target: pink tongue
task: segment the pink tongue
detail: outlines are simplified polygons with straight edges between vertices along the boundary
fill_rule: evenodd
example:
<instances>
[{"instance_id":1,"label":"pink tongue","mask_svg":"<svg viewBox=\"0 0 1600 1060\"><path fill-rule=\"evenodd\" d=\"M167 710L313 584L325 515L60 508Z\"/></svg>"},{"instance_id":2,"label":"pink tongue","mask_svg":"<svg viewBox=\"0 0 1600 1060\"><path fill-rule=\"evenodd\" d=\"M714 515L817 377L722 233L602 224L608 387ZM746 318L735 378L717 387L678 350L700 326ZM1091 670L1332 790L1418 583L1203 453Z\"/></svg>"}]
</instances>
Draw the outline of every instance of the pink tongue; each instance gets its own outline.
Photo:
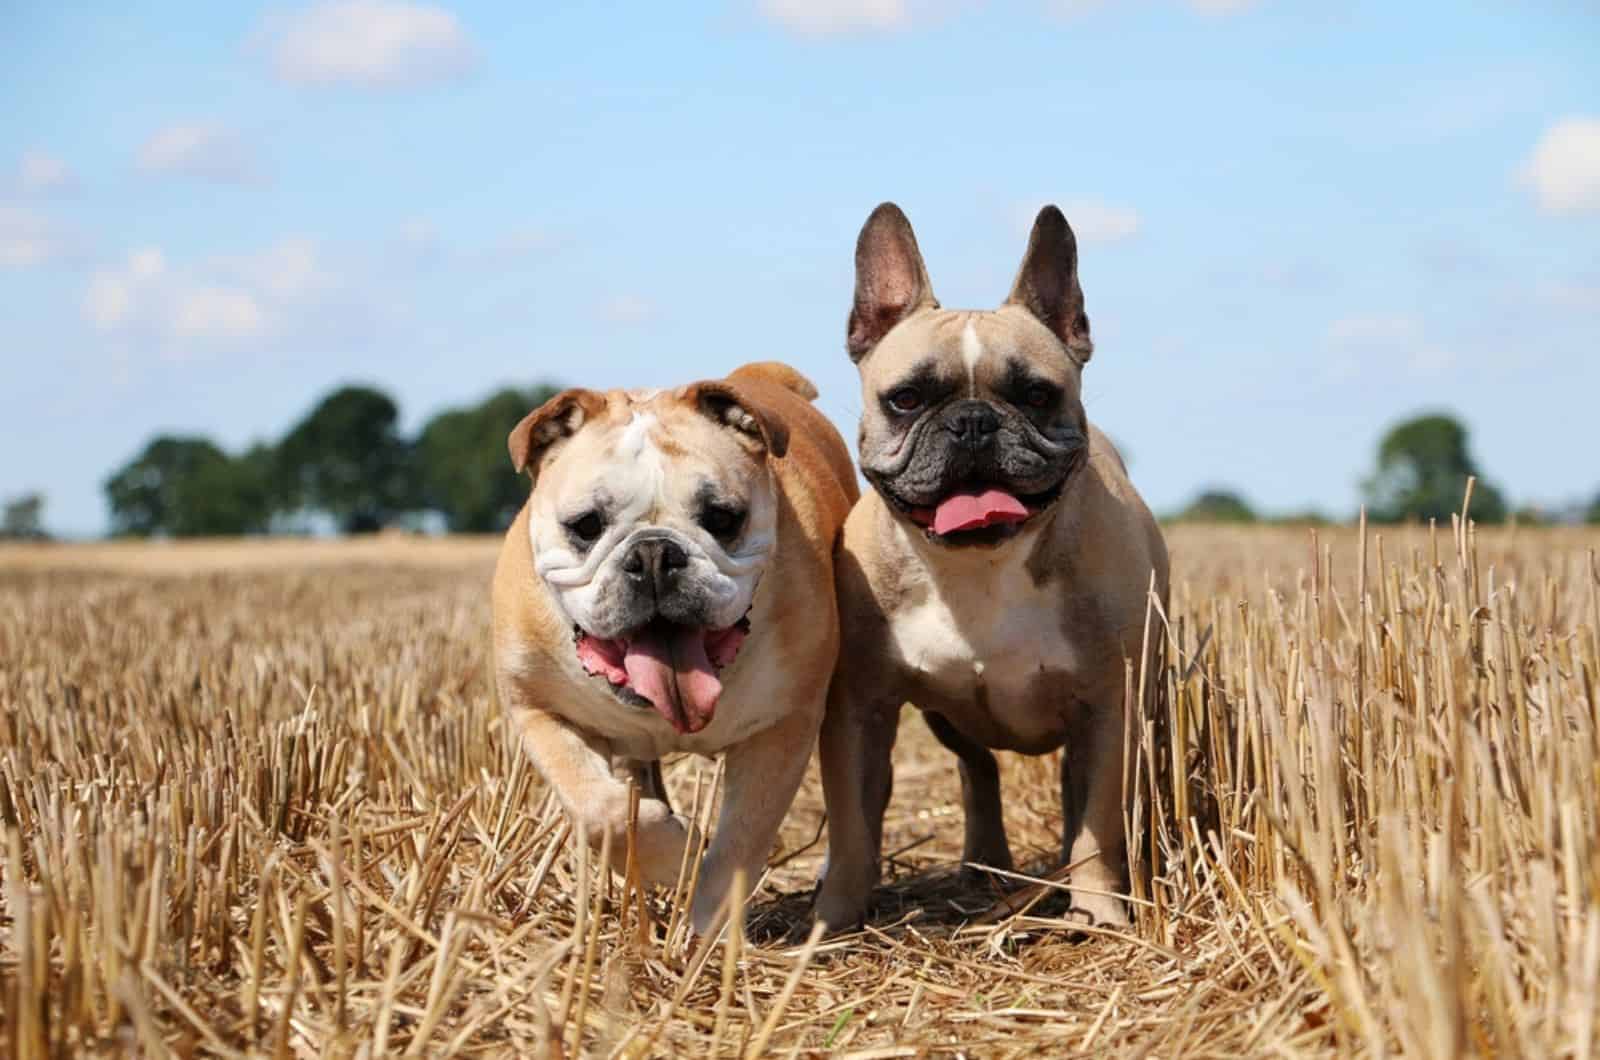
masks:
<instances>
[{"instance_id":1,"label":"pink tongue","mask_svg":"<svg viewBox=\"0 0 1600 1060\"><path fill-rule=\"evenodd\" d=\"M580 661L589 674L604 675L612 684L621 685L627 681L627 674L623 667L624 650L620 640L601 640L585 633L578 642L577 651Z\"/></svg>"},{"instance_id":2,"label":"pink tongue","mask_svg":"<svg viewBox=\"0 0 1600 1060\"><path fill-rule=\"evenodd\" d=\"M1019 522L1028 518L1028 510L1016 497L1002 490L992 488L979 492L969 492L953 494L940 503L934 512L932 529L935 534L941 535L999 524Z\"/></svg>"},{"instance_id":3,"label":"pink tongue","mask_svg":"<svg viewBox=\"0 0 1600 1060\"><path fill-rule=\"evenodd\" d=\"M624 665L630 686L635 692L649 700L658 712L681 733L697 732L709 723L723 688L707 654L704 629L682 628L666 633L653 629L641 630L627 646Z\"/></svg>"}]
</instances>

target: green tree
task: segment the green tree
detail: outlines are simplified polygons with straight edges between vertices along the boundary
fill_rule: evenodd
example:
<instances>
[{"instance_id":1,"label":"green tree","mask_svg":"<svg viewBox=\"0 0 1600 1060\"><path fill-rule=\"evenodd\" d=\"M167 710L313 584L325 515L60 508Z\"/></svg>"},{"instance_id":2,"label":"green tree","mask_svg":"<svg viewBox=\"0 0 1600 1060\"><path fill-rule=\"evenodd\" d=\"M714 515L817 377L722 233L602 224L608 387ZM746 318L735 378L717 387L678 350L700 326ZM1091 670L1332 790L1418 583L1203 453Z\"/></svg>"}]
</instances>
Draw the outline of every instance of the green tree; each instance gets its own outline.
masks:
<instances>
[{"instance_id":1,"label":"green tree","mask_svg":"<svg viewBox=\"0 0 1600 1060\"><path fill-rule=\"evenodd\" d=\"M1600 524L1600 494L1597 494L1585 513L1585 521L1590 524Z\"/></svg>"},{"instance_id":2,"label":"green tree","mask_svg":"<svg viewBox=\"0 0 1600 1060\"><path fill-rule=\"evenodd\" d=\"M390 524L398 514L411 506L409 447L398 431L399 408L387 394L370 387L346 386L328 395L292 428L277 447L274 479L284 507L320 509L333 517L344 532L369 532Z\"/></svg>"},{"instance_id":3,"label":"green tree","mask_svg":"<svg viewBox=\"0 0 1600 1060\"><path fill-rule=\"evenodd\" d=\"M243 453L233 458L240 486L249 488L252 499L258 502L264 512L260 521L263 529L269 529L278 516L292 509L288 486L284 481L276 450L273 446L259 442L252 445Z\"/></svg>"},{"instance_id":4,"label":"green tree","mask_svg":"<svg viewBox=\"0 0 1600 1060\"><path fill-rule=\"evenodd\" d=\"M1470 452L1467 429L1451 415L1429 414L1400 423L1387 432L1379 446L1377 472L1362 485L1371 520L1392 523L1409 519L1434 520L1448 526L1452 515L1460 510L1468 477L1476 477L1469 516L1482 523L1503 522L1508 508L1499 490L1484 480Z\"/></svg>"},{"instance_id":5,"label":"green tree","mask_svg":"<svg viewBox=\"0 0 1600 1060\"><path fill-rule=\"evenodd\" d=\"M1257 515L1251 507L1239 494L1227 489L1213 488L1201 492L1176 518L1181 521L1232 523L1251 523L1257 521Z\"/></svg>"},{"instance_id":6,"label":"green tree","mask_svg":"<svg viewBox=\"0 0 1600 1060\"><path fill-rule=\"evenodd\" d=\"M556 387L538 386L529 390L501 389L474 407L445 410L432 418L423 428L414 449L417 484L423 505L442 514L452 532L488 532L505 530L529 495L526 479L515 472L506 455L506 437L522 418L558 392Z\"/></svg>"},{"instance_id":7,"label":"green tree","mask_svg":"<svg viewBox=\"0 0 1600 1060\"><path fill-rule=\"evenodd\" d=\"M45 499L41 493L32 492L8 499L0 512L0 539L25 540L43 540L49 536L43 528L42 513Z\"/></svg>"},{"instance_id":8,"label":"green tree","mask_svg":"<svg viewBox=\"0 0 1600 1060\"><path fill-rule=\"evenodd\" d=\"M152 441L141 454L110 477L104 485L112 513L113 533L125 536L167 536L230 535L265 531L272 515L269 491L257 464L231 458L208 439L197 437L160 436Z\"/></svg>"}]
</instances>

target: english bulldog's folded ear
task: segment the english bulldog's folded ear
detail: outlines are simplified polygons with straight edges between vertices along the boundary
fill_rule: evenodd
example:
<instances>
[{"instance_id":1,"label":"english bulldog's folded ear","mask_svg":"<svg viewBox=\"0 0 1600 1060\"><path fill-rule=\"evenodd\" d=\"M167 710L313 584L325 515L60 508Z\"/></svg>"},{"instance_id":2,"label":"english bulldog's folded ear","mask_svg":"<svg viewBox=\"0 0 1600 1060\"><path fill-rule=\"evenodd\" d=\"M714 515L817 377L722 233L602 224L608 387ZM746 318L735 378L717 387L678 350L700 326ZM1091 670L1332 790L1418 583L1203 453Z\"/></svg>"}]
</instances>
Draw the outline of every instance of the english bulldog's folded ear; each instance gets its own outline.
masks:
<instances>
[{"instance_id":1,"label":"english bulldog's folded ear","mask_svg":"<svg viewBox=\"0 0 1600 1060\"><path fill-rule=\"evenodd\" d=\"M913 230L905 214L893 202L884 202L872 212L859 234L855 255L856 277L854 300L847 327L847 349L852 362L858 362L900 321L919 308L939 308Z\"/></svg>"},{"instance_id":2,"label":"english bulldog's folded ear","mask_svg":"<svg viewBox=\"0 0 1600 1060\"><path fill-rule=\"evenodd\" d=\"M789 437L788 427L781 417L751 397L743 388L729 382L718 381L692 384L685 396L699 412L716 422L731 428L763 448L770 457L781 458L786 454Z\"/></svg>"},{"instance_id":3,"label":"english bulldog's folded ear","mask_svg":"<svg viewBox=\"0 0 1600 1060\"><path fill-rule=\"evenodd\" d=\"M600 414L605 409L606 399L601 393L585 389L569 389L556 395L528 415L513 429L508 438L508 448L512 462L518 473L532 468L536 473L538 458L547 448L577 431L587 419Z\"/></svg>"},{"instance_id":4,"label":"english bulldog's folded ear","mask_svg":"<svg viewBox=\"0 0 1600 1060\"><path fill-rule=\"evenodd\" d=\"M1088 362L1093 350L1089 322L1084 310L1084 300L1078 278L1078 261L1075 237L1065 217L1055 205L1047 205L1040 212L1033 226L1027 249L1012 290L1006 303L1024 307L1059 338L1079 365Z\"/></svg>"}]
</instances>

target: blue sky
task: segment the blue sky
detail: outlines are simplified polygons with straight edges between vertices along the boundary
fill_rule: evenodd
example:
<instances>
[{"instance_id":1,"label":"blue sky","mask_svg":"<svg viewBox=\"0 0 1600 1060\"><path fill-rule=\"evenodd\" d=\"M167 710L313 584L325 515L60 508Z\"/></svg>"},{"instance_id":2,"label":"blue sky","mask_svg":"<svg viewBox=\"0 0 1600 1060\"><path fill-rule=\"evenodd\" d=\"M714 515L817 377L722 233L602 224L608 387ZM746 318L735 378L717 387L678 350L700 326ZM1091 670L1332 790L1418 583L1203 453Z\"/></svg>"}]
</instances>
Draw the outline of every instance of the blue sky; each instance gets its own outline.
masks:
<instances>
[{"instance_id":1,"label":"blue sky","mask_svg":"<svg viewBox=\"0 0 1600 1060\"><path fill-rule=\"evenodd\" d=\"M1129 451L1135 482L1158 511L1175 508L1207 484L1235 486L1264 509L1352 511L1384 425L1414 410L1445 408L1464 416L1482 467L1518 502L1560 502L1600 491L1594 416L1600 371L1600 15L1592 4L1284 2L1237 0L935 2L530 5L343 0L305 5L22 3L0 17L0 415L0 496L43 489L51 527L79 535L106 528L100 482L157 431L205 433L231 448L278 434L324 390L346 380L381 384L401 401L409 425L508 381L659 386L722 373L746 359L784 358L818 382L825 411L853 438L860 389L842 347L855 234L871 207L892 198L909 212L945 306L992 306L1004 297L1037 207L1058 201L1080 235L1082 281L1098 345L1084 380L1088 412Z\"/></svg>"}]
</instances>

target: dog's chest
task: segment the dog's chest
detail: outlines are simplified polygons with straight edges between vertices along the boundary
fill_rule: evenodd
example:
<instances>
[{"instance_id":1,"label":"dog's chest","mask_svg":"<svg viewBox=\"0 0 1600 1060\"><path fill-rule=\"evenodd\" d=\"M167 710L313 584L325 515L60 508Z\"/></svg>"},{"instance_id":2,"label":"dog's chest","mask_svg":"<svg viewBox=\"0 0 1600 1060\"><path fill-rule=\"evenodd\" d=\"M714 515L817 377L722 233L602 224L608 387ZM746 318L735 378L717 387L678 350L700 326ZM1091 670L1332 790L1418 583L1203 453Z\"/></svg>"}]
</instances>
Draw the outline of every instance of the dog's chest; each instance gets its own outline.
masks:
<instances>
[{"instance_id":1,"label":"dog's chest","mask_svg":"<svg viewBox=\"0 0 1600 1060\"><path fill-rule=\"evenodd\" d=\"M1037 586L1023 568L996 567L992 577L952 579L943 584L929 580L912 584L890 627L892 652L913 683L913 701L920 707L941 713L971 738L989 746L1041 751L1057 745L1068 724L1075 701L1073 675L1082 671L1082 652L1063 630L1060 585Z\"/></svg>"}]
</instances>

